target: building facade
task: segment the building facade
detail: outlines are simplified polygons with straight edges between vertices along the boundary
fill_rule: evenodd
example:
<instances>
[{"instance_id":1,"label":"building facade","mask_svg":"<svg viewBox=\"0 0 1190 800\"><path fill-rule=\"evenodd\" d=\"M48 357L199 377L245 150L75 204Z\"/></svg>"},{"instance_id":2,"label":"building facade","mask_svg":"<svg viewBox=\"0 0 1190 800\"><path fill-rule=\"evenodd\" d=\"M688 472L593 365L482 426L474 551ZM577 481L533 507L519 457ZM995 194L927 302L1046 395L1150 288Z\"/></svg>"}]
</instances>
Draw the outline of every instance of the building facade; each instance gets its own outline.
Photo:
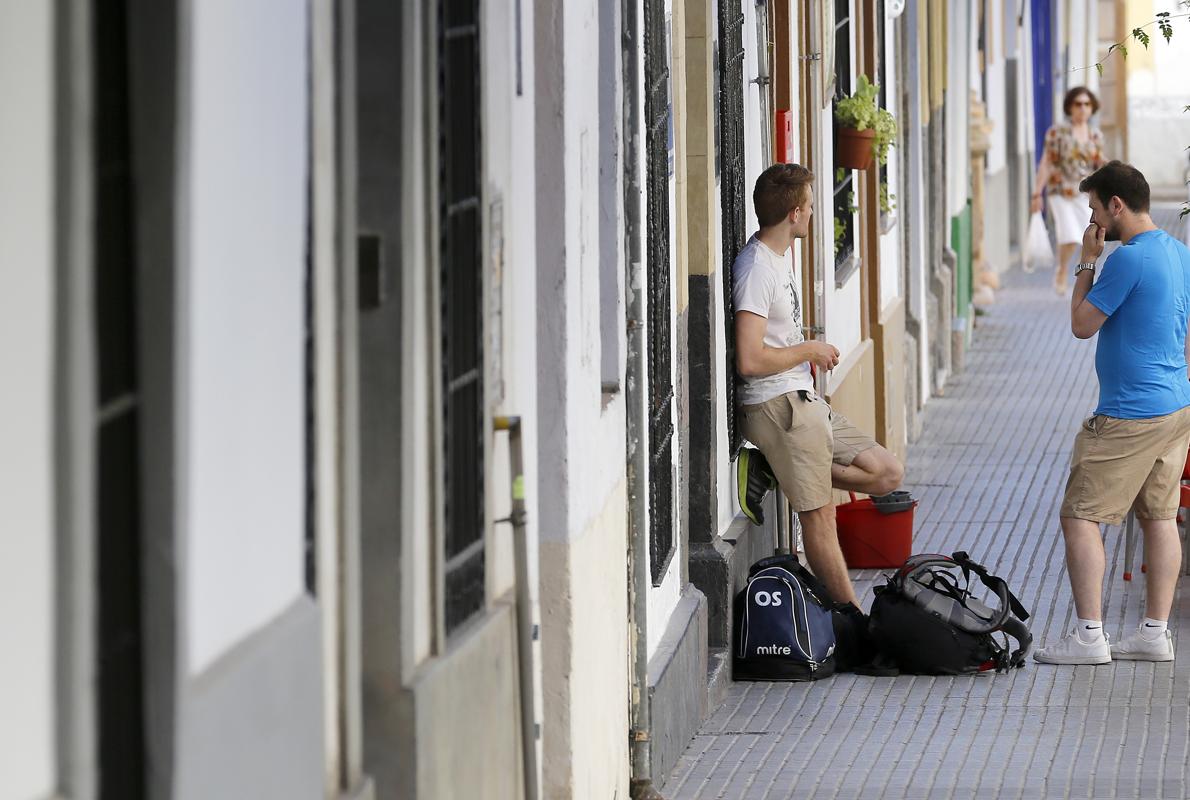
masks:
<instances>
[{"instance_id":1,"label":"building facade","mask_svg":"<svg viewBox=\"0 0 1190 800\"><path fill-rule=\"evenodd\" d=\"M1071 64L1103 37L1073 3L1017 6L997 0L618 0L203 2L65 0L0 7L0 147L1 359L12 382L0 419L9 565L0 600L13 657L0 666L2 794L18 798L565 798L647 796L665 777L730 683L731 601L752 562L773 551L777 504L768 500L766 528L749 525L736 504L731 261L756 228L750 189L768 164L797 160L816 173L814 231L794 249L808 333L841 349L840 368L817 378L823 396L902 457L930 397L944 391L978 329L973 300L978 273L1011 267L1024 230L1040 112L1060 99L1058 52ZM888 163L853 171L836 167L834 107L865 75L900 126Z\"/></svg>"}]
</instances>

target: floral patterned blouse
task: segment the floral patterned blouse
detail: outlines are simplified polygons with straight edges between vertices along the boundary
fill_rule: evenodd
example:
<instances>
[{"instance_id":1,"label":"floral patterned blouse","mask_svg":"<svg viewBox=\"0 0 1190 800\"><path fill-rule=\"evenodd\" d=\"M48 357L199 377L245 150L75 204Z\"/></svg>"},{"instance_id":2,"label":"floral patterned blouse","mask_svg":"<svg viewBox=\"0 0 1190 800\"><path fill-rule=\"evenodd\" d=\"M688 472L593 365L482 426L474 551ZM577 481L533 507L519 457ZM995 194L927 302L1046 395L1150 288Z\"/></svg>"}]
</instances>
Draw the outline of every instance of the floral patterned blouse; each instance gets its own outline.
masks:
<instances>
[{"instance_id":1,"label":"floral patterned blouse","mask_svg":"<svg viewBox=\"0 0 1190 800\"><path fill-rule=\"evenodd\" d=\"M1103 154L1103 135L1097 128L1089 128L1089 138L1085 143L1077 140L1070 125L1055 125L1048 130L1045 137L1045 157L1049 159L1052 168L1047 187L1051 194L1056 193L1071 199L1080 193L1078 187L1081 180L1107 162Z\"/></svg>"}]
</instances>

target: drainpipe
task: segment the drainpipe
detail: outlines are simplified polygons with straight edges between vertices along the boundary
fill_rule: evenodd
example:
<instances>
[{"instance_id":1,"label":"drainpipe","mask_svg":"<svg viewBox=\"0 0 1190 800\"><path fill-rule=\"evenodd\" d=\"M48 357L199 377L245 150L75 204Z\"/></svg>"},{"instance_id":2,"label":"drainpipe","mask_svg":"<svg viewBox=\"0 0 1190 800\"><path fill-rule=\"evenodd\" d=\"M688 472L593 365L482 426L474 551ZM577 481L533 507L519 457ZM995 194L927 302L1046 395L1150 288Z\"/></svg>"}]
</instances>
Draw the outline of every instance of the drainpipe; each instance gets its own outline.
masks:
<instances>
[{"instance_id":1,"label":"drainpipe","mask_svg":"<svg viewBox=\"0 0 1190 800\"><path fill-rule=\"evenodd\" d=\"M642 234L640 204L643 188L640 182L640 31L637 0L621 0L622 16L623 138L624 170L625 255L628 266L626 285L627 355L625 397L627 409L626 417L627 485L630 550L629 567L630 646L632 669L630 699L630 746L631 774L630 795L633 800L663 800L651 783L651 727L648 688L647 602L650 587L646 468L647 440L645 352L645 327L643 295L645 283L641 242Z\"/></svg>"}]
</instances>

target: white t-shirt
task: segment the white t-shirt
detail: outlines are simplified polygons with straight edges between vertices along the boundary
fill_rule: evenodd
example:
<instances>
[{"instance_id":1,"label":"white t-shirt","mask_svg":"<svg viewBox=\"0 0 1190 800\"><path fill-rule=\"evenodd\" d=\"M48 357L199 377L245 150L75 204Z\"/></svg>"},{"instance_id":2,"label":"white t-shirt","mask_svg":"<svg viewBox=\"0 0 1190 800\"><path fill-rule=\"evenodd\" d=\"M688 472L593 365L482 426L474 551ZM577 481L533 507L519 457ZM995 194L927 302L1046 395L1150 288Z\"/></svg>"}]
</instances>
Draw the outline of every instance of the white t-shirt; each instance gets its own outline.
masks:
<instances>
[{"instance_id":1,"label":"white t-shirt","mask_svg":"<svg viewBox=\"0 0 1190 800\"><path fill-rule=\"evenodd\" d=\"M793 267L792 251L788 250L782 255L775 253L754 235L740 251L733 265L733 303L736 312L747 311L767 319L764 341L765 346L777 348L793 346L804 341L801 303L798 288L799 283ZM804 362L786 371L763 377L740 377L738 400L741 404L757 404L786 393L799 390L814 390L809 362Z\"/></svg>"}]
</instances>

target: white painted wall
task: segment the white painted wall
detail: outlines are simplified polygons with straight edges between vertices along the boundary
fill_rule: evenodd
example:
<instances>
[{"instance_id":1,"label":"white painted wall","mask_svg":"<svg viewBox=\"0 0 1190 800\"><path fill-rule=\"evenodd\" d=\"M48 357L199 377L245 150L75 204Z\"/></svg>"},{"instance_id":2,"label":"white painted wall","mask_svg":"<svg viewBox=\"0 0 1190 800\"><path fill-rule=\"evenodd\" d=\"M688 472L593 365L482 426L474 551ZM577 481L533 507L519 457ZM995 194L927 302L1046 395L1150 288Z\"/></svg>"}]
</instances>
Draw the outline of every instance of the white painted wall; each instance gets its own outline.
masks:
<instances>
[{"instance_id":1,"label":"white painted wall","mask_svg":"<svg viewBox=\"0 0 1190 800\"><path fill-rule=\"evenodd\" d=\"M401 630L412 634L402 648L402 678L409 683L424 660L432 655L436 629L435 584L435 537L424 534L438 526L434 494L424 481L425 463L422 453L436 453L440 447L437 424L429 424L436 412L427 375L437 375L433 359L432 310L438 306L431 282L433 258L432 236L403 236L401 246L405 264L418 266L406 270L402 290L402 386L418 389L407 393L401 412L401 429L407 443L401 454L401 475L404 486L417 488L406 492L401 502L402 559ZM412 4L403 29L402 71L404 108L413 110L428 109L430 81L425 31L429 12L422 4ZM430 182L436 179L431 152L436 135L413 124L402 127L401 156L402 161L401 190L403 198L430 198ZM435 212L428 202L409 202L403 210L402 226L409 231L431 231Z\"/></svg>"},{"instance_id":2,"label":"white painted wall","mask_svg":"<svg viewBox=\"0 0 1190 800\"><path fill-rule=\"evenodd\" d=\"M1022 123L1016 131L1018 152L1033 154L1035 135L1035 123L1033 111L1034 93L1032 50L1031 11L1026 7L1015 44L1015 52L1017 56L1019 72L1017 85L1021 88L1017 95L1018 109L1018 118ZM1030 181L1036 173L1036 160L1034 157L1029 169Z\"/></svg>"},{"instance_id":3,"label":"white painted wall","mask_svg":"<svg viewBox=\"0 0 1190 800\"><path fill-rule=\"evenodd\" d=\"M902 294L901 238L903 231L905 212L900 208L906 197L902 179L902 166L905 156L897 146L889 150L887 174L890 194L896 207L892 213L895 223L889 231L881 234L878 246L881 272L880 283L880 312L885 309ZM900 65L895 33L897 19L885 17L884 26L884 40L881 52L884 63L886 107L896 116L899 130L905 130L906 121L900 118L897 99L902 91L898 80Z\"/></svg>"},{"instance_id":4,"label":"white painted wall","mask_svg":"<svg viewBox=\"0 0 1190 800\"><path fill-rule=\"evenodd\" d=\"M0 662L0 767L5 796L20 800L44 797L54 788L54 660L53 393L53 252L54 248L53 181L53 17L51 4L0 1L0 99L5 110L0 116L0 219L0 373L6 377L0 399L0 506L4 509L0 572L0 631L4 631L4 656Z\"/></svg>"},{"instance_id":5,"label":"white painted wall","mask_svg":"<svg viewBox=\"0 0 1190 800\"><path fill-rule=\"evenodd\" d=\"M1190 103L1190 87L1186 80L1187 67L1190 63L1190 25L1187 20L1173 18L1174 35L1168 44L1154 26L1145 29L1153 36L1148 57L1136 58L1136 45L1131 45L1128 66L1128 95L1129 155L1134 165L1144 173L1151 186L1174 192L1181 198L1186 198L1184 170L1188 167L1186 146L1190 146L1190 114L1183 111ZM1168 12L1175 16L1186 11L1174 0L1152 0L1152 13Z\"/></svg>"},{"instance_id":6,"label":"white painted wall","mask_svg":"<svg viewBox=\"0 0 1190 800\"><path fill-rule=\"evenodd\" d=\"M743 93L745 157L745 176L744 183L747 210L746 221L747 237L758 231L758 222L751 199L756 180L767 166L763 160L763 141L765 120L761 119L760 99L757 84L751 83L759 74L757 47L757 20L754 0L734 0L741 6L744 16L742 39L744 51L743 78L744 82ZM719 0L722 2L733 2L733 0Z\"/></svg>"},{"instance_id":7,"label":"white painted wall","mask_svg":"<svg viewBox=\"0 0 1190 800\"><path fill-rule=\"evenodd\" d=\"M987 119L994 124L990 134L990 148L986 157L986 170L989 175L997 174L1007 167L1008 123L1005 68L1006 51L1002 25L997 24L1003 20L1003 0L991 0L991 7L988 13L988 19L996 22L993 41L986 68L985 79L987 90L985 98Z\"/></svg>"},{"instance_id":8,"label":"white painted wall","mask_svg":"<svg viewBox=\"0 0 1190 800\"><path fill-rule=\"evenodd\" d=\"M522 436L526 498L536 498L536 413L537 394L536 365L536 315L531 311L536 293L535 240L536 218L532 47L522 47L522 93L517 96L516 19L510 7L485 6L482 10L484 29L483 136L487 226L487 279L485 356L488 366L486 389L492 413L519 416L523 419ZM488 519L505 518L510 511L509 435L490 434L488 456ZM488 546L488 596L494 599L515 586L512 538L506 525L493 526ZM537 515L530 515L528 526L532 586L536 586ZM521 24L532 32L531 9L523 8ZM598 326L598 308L593 308L588 326Z\"/></svg>"},{"instance_id":9,"label":"white painted wall","mask_svg":"<svg viewBox=\"0 0 1190 800\"><path fill-rule=\"evenodd\" d=\"M190 673L198 673L232 645L276 616L302 591L304 519L304 398L303 289L306 249L307 94L307 18L305 6L282 0L264 0L246 5L224 0L195 4L187 32L192 60L188 115L190 139L185 155L189 191L182 204L190 214L180 292L180 414L183 538L187 553L185 609Z\"/></svg>"},{"instance_id":10,"label":"white painted wall","mask_svg":"<svg viewBox=\"0 0 1190 800\"><path fill-rule=\"evenodd\" d=\"M904 234L909 238L908 259L908 279L905 291L907 311L921 323L916 352L919 396L924 399L930 396L929 342L932 332L927 311L926 273L925 186L923 170L924 148L922 118L922 73L929 69L922 57L907 58L902 61L907 96L907 117L903 123L908 134L903 155L906 168L898 210L903 216ZM919 48L919 20L924 11L919 4L908 4L897 23L902 26L907 49L912 52Z\"/></svg>"},{"instance_id":11,"label":"white painted wall","mask_svg":"<svg viewBox=\"0 0 1190 800\"><path fill-rule=\"evenodd\" d=\"M484 166L488 207L489 279L486 350L489 368L487 389L493 413L521 417L523 488L529 510L540 496L538 485L537 371L536 264L536 193L533 47L523 45L519 54L521 91L517 93L518 77L516 43L519 34L525 43L532 42L533 4L523 4L519 21L511 6L486 5L481 10L484 28ZM509 525L489 525L488 552L489 599L495 599L515 587L514 542ZM508 433L493 434L489 456L488 520L504 518L511 512ZM529 512L526 523L528 589L533 605L537 605L540 551L538 514ZM540 720L542 707L541 642L535 647L534 699ZM520 745L536 747L541 765L542 741ZM500 220L492 219L492 207L501 207Z\"/></svg>"},{"instance_id":12,"label":"white painted wall","mask_svg":"<svg viewBox=\"0 0 1190 800\"><path fill-rule=\"evenodd\" d=\"M973 0L950 0L949 39L950 43L966 42L968 47L962 48L952 46L948 48L948 78L946 94L947 178L946 210L949 217L957 216L964 210L969 194L969 166L968 143L969 119L969 73L972 44L971 12ZM950 239L948 230L946 239Z\"/></svg>"},{"instance_id":13,"label":"white painted wall","mask_svg":"<svg viewBox=\"0 0 1190 800\"><path fill-rule=\"evenodd\" d=\"M611 206L618 220L609 239L602 237L600 142L606 120L601 119L600 87L606 78L620 74L619 58L611 70L601 70L601 42L607 37L618 43L618 28L602 19L595 0L583 0L546 9L540 3L525 42L535 42L534 68L542 81L534 91L538 161L525 186L535 187L538 205L537 294L519 299L516 313L533 318L525 334L536 335L537 415L541 482L552 495L529 498L539 516L544 653L544 786L549 796L625 796L627 788L627 741L629 685L627 583L626 417L625 384L618 393L604 396L601 330L601 254L606 246L619 253L624 229L619 196ZM649 627L666 623L649 615ZM636 178L644 186L643 162ZM643 192L638 207L644 220ZM622 308L615 310L623 328Z\"/></svg>"}]
</instances>

